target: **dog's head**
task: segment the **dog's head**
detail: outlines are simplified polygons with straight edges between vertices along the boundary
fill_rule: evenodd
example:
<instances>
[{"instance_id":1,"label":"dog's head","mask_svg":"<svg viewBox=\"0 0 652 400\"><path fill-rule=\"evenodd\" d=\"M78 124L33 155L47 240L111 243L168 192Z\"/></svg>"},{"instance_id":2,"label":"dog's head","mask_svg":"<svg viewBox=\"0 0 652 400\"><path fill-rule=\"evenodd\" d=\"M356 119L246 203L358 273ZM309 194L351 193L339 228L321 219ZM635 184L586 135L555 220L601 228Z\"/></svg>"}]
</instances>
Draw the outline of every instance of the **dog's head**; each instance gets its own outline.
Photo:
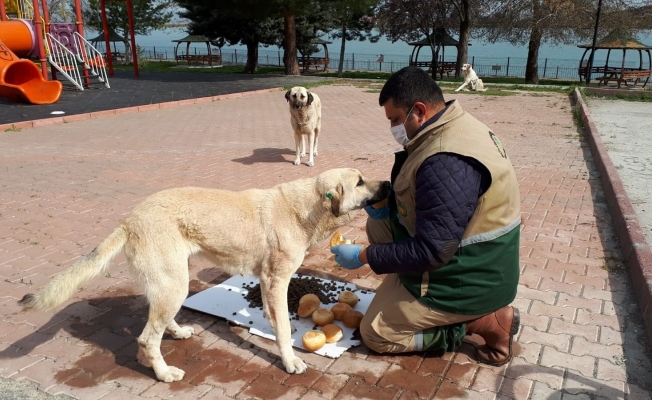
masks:
<instances>
[{"instance_id":1,"label":"dog's head","mask_svg":"<svg viewBox=\"0 0 652 400\"><path fill-rule=\"evenodd\" d=\"M359 210L366 206L377 203L387 198L391 191L391 186L390 182L386 181L373 180L365 178L359 170L348 168L341 168L328 170L324 172L317 177L317 188L325 204L330 210L335 217Z\"/></svg>"},{"instance_id":2,"label":"dog's head","mask_svg":"<svg viewBox=\"0 0 652 400\"><path fill-rule=\"evenodd\" d=\"M286 92L285 96L286 100L290 103L290 107L299 110L305 106L309 106L313 101L313 95L304 87L296 86Z\"/></svg>"},{"instance_id":3,"label":"dog's head","mask_svg":"<svg viewBox=\"0 0 652 400\"><path fill-rule=\"evenodd\" d=\"M469 74L472 69L472 65L467 63L462 65L461 70L462 74L466 76Z\"/></svg>"}]
</instances>

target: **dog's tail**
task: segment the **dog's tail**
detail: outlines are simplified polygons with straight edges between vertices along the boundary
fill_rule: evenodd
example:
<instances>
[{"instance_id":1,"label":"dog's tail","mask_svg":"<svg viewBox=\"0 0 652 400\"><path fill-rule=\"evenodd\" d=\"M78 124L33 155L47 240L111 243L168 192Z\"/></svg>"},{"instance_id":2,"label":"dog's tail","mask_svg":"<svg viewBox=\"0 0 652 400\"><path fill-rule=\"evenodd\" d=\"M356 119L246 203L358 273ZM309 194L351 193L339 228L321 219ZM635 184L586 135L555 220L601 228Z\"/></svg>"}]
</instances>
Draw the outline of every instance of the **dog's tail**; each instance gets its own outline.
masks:
<instances>
[{"instance_id":1,"label":"dog's tail","mask_svg":"<svg viewBox=\"0 0 652 400\"><path fill-rule=\"evenodd\" d=\"M46 286L43 291L37 294L27 294L18 302L26 308L32 308L40 310L49 310L54 308L72 297L76 290L88 281L100 274L109 264L115 255L121 251L127 240L127 233L123 227L119 226L97 247L91 252L78 261L72 266L55 277Z\"/></svg>"}]
</instances>

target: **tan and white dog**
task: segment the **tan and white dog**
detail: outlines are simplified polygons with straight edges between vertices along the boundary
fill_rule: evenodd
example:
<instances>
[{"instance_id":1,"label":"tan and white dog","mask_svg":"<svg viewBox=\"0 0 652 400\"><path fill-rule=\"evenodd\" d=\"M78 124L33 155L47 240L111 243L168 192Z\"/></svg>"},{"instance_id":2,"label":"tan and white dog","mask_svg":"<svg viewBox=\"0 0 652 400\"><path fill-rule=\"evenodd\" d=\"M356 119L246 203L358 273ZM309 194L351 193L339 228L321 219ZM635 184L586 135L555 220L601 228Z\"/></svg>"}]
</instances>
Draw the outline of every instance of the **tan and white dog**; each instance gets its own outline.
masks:
<instances>
[{"instance_id":1,"label":"tan and white dog","mask_svg":"<svg viewBox=\"0 0 652 400\"><path fill-rule=\"evenodd\" d=\"M476 73L473 69L471 64L463 64L461 70L464 80L463 84L454 91L457 92L463 90L469 90L468 87L473 91L485 91L484 85L482 80L478 77Z\"/></svg>"},{"instance_id":2,"label":"tan and white dog","mask_svg":"<svg viewBox=\"0 0 652 400\"><path fill-rule=\"evenodd\" d=\"M304 87L296 86L286 92L285 97L289 105L291 117L291 123L294 133L296 152L295 165L301 164L301 157L305 157L306 153L306 149L305 138L308 137L309 145L309 159L307 165L311 167L314 166L314 156L318 156L318 139L321 128L321 102L319 97L315 92L310 92Z\"/></svg>"},{"instance_id":3,"label":"tan and white dog","mask_svg":"<svg viewBox=\"0 0 652 400\"><path fill-rule=\"evenodd\" d=\"M292 350L287 293L291 278L302 263L307 250L331 235L333 231L350 221L359 209L387 198L391 189L390 182L367 180L357 169L330 169L315 177L283 183L266 190L252 189L238 192L194 187L178 188L161 191L144 199L99 246L56 277L39 293L26 295L19 301L24 307L45 310L53 309L67 300L86 282L102 273L115 255L124 250L133 276L143 288L149 304L149 317L138 342L159 380L169 382L181 380L186 372L176 367L167 365L159 349L164 332L168 332L176 339L188 339L194 332L192 327L178 325L174 319L188 294L188 258L197 254L206 256L218 267L231 274L254 275L260 278L264 313L276 335L276 341L284 367L288 373L304 373L308 367Z\"/></svg>"}]
</instances>

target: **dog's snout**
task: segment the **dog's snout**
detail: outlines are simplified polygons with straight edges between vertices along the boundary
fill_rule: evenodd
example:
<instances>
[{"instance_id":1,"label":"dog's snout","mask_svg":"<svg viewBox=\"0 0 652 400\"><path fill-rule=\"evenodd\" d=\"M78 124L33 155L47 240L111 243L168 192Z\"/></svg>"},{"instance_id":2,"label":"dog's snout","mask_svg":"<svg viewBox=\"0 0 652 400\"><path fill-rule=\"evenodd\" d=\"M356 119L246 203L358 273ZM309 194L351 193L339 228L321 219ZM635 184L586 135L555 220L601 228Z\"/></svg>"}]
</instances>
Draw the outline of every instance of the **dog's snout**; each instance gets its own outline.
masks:
<instances>
[{"instance_id":1,"label":"dog's snout","mask_svg":"<svg viewBox=\"0 0 652 400\"><path fill-rule=\"evenodd\" d=\"M378 186L378 188L371 198L367 200L365 205L371 205L379 202L384 200L388 198L391 192L391 183L388 181L382 181Z\"/></svg>"},{"instance_id":2,"label":"dog's snout","mask_svg":"<svg viewBox=\"0 0 652 400\"><path fill-rule=\"evenodd\" d=\"M302 103L297 101L294 104L295 109L301 109L302 107Z\"/></svg>"}]
</instances>

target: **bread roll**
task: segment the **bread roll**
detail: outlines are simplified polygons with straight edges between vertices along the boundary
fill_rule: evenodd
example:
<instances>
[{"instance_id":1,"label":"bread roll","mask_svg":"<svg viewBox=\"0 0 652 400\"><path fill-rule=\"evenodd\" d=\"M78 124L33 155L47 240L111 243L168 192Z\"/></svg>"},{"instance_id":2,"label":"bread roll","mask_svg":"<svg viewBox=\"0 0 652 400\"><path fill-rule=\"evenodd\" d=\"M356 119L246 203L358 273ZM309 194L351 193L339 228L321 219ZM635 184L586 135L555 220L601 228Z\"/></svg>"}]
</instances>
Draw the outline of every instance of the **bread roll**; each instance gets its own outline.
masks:
<instances>
[{"instance_id":1,"label":"bread roll","mask_svg":"<svg viewBox=\"0 0 652 400\"><path fill-rule=\"evenodd\" d=\"M337 231L332 237L330 241L330 247L336 246L340 244L344 241L344 238L341 232Z\"/></svg>"},{"instance_id":2,"label":"bread roll","mask_svg":"<svg viewBox=\"0 0 652 400\"><path fill-rule=\"evenodd\" d=\"M321 303L319 298L317 295L310 293L301 297L300 301L299 302L300 305L304 303L306 301L313 301L319 304Z\"/></svg>"},{"instance_id":3,"label":"bread roll","mask_svg":"<svg viewBox=\"0 0 652 400\"><path fill-rule=\"evenodd\" d=\"M388 199L385 199L381 201L372 205L372 208L377 209L384 208L386 205L387 207Z\"/></svg>"},{"instance_id":4,"label":"bread roll","mask_svg":"<svg viewBox=\"0 0 652 400\"><path fill-rule=\"evenodd\" d=\"M308 300L309 301L304 301L304 303L299 305L299 307L297 311L298 316L301 317L308 317L312 315L319 307L320 303Z\"/></svg>"},{"instance_id":5,"label":"bread roll","mask_svg":"<svg viewBox=\"0 0 652 400\"><path fill-rule=\"evenodd\" d=\"M331 308L331 312L334 314L334 318L341 321L344 314L346 312L352 309L348 304L344 303L337 303Z\"/></svg>"},{"instance_id":6,"label":"bread roll","mask_svg":"<svg viewBox=\"0 0 652 400\"><path fill-rule=\"evenodd\" d=\"M334 314L328 309L324 308L320 308L312 313L312 319L315 324L322 326L332 323L334 319Z\"/></svg>"},{"instance_id":7,"label":"bread roll","mask_svg":"<svg viewBox=\"0 0 652 400\"><path fill-rule=\"evenodd\" d=\"M354 310L350 310L343 314L342 321L345 326L351 328L358 328L360 324L363 317L363 315L361 312Z\"/></svg>"},{"instance_id":8,"label":"bread roll","mask_svg":"<svg viewBox=\"0 0 652 400\"><path fill-rule=\"evenodd\" d=\"M343 335L343 331L338 325L334 324L327 324L320 329L325 335L326 339L326 343L334 343L342 339Z\"/></svg>"},{"instance_id":9,"label":"bread roll","mask_svg":"<svg viewBox=\"0 0 652 400\"><path fill-rule=\"evenodd\" d=\"M324 332L316 330L312 330L305 333L302 338L302 342L303 346L306 350L314 352L318 350L323 347L326 342L326 337Z\"/></svg>"},{"instance_id":10,"label":"bread roll","mask_svg":"<svg viewBox=\"0 0 652 400\"><path fill-rule=\"evenodd\" d=\"M348 290L341 293L338 298L338 302L347 304L353 308L357 304L359 300L358 296L354 293Z\"/></svg>"}]
</instances>

